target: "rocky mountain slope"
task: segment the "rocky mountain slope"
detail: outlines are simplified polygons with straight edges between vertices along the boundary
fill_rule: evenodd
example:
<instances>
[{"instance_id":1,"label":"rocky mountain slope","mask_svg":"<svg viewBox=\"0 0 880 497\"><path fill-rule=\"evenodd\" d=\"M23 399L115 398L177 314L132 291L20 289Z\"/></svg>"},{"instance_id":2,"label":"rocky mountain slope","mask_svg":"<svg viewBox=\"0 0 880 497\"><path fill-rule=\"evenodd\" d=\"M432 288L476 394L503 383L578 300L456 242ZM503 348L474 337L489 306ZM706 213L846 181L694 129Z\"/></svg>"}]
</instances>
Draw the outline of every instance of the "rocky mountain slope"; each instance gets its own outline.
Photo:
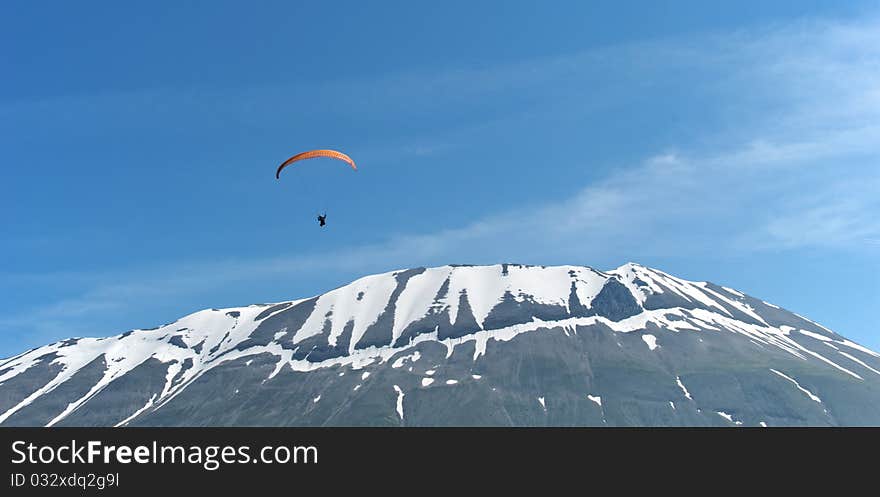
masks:
<instances>
[{"instance_id":1,"label":"rocky mountain slope","mask_svg":"<svg viewBox=\"0 0 880 497\"><path fill-rule=\"evenodd\" d=\"M341 425L694 426L880 425L880 355L800 316L730 288L680 279L660 271L631 263L607 272L579 266L449 266L403 270L365 277L317 297L280 303L200 311L165 326L103 338L72 338L0 360L0 426L98 426Z\"/></svg>"}]
</instances>

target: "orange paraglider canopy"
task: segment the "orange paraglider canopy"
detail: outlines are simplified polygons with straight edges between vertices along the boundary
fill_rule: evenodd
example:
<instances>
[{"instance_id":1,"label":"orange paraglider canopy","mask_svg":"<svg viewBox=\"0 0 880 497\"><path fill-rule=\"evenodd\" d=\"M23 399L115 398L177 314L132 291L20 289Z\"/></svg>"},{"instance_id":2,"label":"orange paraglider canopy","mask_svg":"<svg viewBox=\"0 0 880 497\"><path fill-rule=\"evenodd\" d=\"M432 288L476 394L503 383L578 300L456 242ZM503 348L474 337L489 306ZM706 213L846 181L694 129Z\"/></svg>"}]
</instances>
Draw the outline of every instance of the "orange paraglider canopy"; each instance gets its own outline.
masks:
<instances>
[{"instance_id":1,"label":"orange paraglider canopy","mask_svg":"<svg viewBox=\"0 0 880 497\"><path fill-rule=\"evenodd\" d=\"M347 155L339 151L326 149L320 149L316 150L312 150L300 153L291 157L282 163L278 168L276 172L276 179L279 179L281 171L287 166L297 161L315 158L324 157L341 160L349 164L353 170L357 170L355 162Z\"/></svg>"}]
</instances>

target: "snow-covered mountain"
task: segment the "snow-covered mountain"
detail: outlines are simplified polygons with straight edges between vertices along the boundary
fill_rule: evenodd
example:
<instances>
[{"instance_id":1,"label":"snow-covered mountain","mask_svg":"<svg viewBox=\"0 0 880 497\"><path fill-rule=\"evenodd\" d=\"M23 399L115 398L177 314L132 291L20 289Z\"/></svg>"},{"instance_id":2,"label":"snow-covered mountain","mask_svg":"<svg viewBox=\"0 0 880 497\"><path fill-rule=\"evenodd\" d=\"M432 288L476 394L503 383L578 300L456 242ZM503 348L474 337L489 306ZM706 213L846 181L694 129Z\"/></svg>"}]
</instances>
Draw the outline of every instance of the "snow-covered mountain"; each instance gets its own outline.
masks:
<instances>
[{"instance_id":1,"label":"snow-covered mountain","mask_svg":"<svg viewBox=\"0 0 880 497\"><path fill-rule=\"evenodd\" d=\"M202 310L167 325L105 338L71 338L0 361L0 425L637 425L880 425L880 355L807 319L730 288L679 279L661 271L630 263L608 272L577 266L450 266L410 269L368 276L314 298L236 308Z\"/></svg>"}]
</instances>

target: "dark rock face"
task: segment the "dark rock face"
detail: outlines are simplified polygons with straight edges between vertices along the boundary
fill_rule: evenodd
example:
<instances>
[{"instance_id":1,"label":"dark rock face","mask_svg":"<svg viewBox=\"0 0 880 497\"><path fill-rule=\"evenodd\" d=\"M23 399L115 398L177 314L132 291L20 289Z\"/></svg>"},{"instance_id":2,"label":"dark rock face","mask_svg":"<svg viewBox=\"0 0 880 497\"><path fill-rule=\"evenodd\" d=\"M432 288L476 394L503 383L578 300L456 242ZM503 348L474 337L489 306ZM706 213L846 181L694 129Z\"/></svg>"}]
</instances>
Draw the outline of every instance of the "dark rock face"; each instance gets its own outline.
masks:
<instances>
[{"instance_id":1,"label":"dark rock face","mask_svg":"<svg viewBox=\"0 0 880 497\"><path fill-rule=\"evenodd\" d=\"M880 425L880 356L811 321L737 291L709 283L683 281L642 266L628 265L606 273L579 267L554 268L508 264L496 266L452 266L414 269L369 277L320 296L296 302L199 312L155 330L135 330L111 339L73 339L49 345L0 362L0 426L42 425L75 426L576 426L802 426Z\"/></svg>"},{"instance_id":2,"label":"dark rock face","mask_svg":"<svg viewBox=\"0 0 880 497\"><path fill-rule=\"evenodd\" d=\"M63 368L60 364L53 364L52 361L57 357L57 353L49 353L37 358L32 366L20 374L4 381L0 386L0 410L7 411L26 399L30 395L48 383L60 373ZM0 368L0 374L5 374L13 372L11 367Z\"/></svg>"},{"instance_id":3,"label":"dark rock face","mask_svg":"<svg viewBox=\"0 0 880 497\"><path fill-rule=\"evenodd\" d=\"M429 341L414 347L422 355L412 368L392 368L393 360L356 370L339 366L304 373L287 369L266 381L276 363L273 357L262 357L247 366L239 360L213 370L159 410L136 419L131 425L212 426L216 425L361 426L710 426L747 425L791 426L876 425L880 416L880 390L876 382L869 383L829 370L814 370L795 357L775 356L774 365L802 387L820 396L821 402L814 401L791 382L769 370L756 356L760 346L737 346L735 338L708 334L701 343L696 335L671 335L668 341L651 352L638 333L617 334L600 326L578 327L568 334L559 328L524 334L508 342L489 342L486 353L473 361L473 344L458 347L448 359L446 347ZM395 384L404 392L402 420L396 411ZM706 355L707 350L726 350L721 354ZM427 378L435 380L427 386L421 382Z\"/></svg>"},{"instance_id":4,"label":"dark rock face","mask_svg":"<svg viewBox=\"0 0 880 497\"><path fill-rule=\"evenodd\" d=\"M55 417L66 409L69 404L86 395L92 386L99 381L106 365L103 357L98 357L74 373L71 379L61 384L48 395L40 396L24 408L17 411L4 422L4 426L24 426L36 424L41 425L49 424Z\"/></svg>"},{"instance_id":5,"label":"dark rock face","mask_svg":"<svg viewBox=\"0 0 880 497\"><path fill-rule=\"evenodd\" d=\"M618 321L636 315L642 311L632 295L626 287L615 279L608 279L600 292L593 301L593 305L597 315L611 319L613 321Z\"/></svg>"}]
</instances>

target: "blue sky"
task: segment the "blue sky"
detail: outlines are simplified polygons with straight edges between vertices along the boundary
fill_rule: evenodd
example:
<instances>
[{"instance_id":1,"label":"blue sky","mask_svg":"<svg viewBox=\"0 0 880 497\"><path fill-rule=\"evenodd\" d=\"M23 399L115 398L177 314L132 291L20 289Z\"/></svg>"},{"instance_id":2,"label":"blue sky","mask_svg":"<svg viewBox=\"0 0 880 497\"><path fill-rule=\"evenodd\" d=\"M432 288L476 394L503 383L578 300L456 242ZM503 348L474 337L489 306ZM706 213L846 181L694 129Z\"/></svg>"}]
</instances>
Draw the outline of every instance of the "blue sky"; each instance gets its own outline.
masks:
<instances>
[{"instance_id":1,"label":"blue sky","mask_svg":"<svg viewBox=\"0 0 880 497\"><path fill-rule=\"evenodd\" d=\"M365 274L419 265L509 262L588 265L607 270L633 260L683 277L731 286L797 312L878 350L880 247L880 10L874 2L735 2L725 7L701 2L436 2L314 3L218 2L115 2L5 2L0 26L0 147L4 152L0 215L4 228L0 257L0 357L68 336L99 336L161 324L202 308L287 300L321 293ZM276 163L297 151L325 147L343 149L359 163L359 172L318 162L274 181ZM313 216L327 208L329 229L319 230Z\"/></svg>"}]
</instances>

